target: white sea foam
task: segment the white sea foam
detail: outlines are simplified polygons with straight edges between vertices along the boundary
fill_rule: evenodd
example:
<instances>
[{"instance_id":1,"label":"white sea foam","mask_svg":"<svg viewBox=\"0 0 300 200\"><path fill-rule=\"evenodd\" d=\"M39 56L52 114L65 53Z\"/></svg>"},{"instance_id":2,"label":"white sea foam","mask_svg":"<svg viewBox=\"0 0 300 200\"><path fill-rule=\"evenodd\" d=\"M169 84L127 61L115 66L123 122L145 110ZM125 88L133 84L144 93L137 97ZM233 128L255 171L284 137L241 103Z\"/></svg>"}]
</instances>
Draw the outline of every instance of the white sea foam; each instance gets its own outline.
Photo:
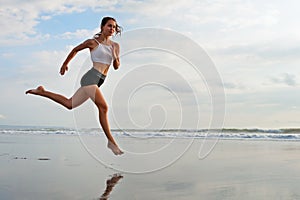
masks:
<instances>
[{"instance_id":1,"label":"white sea foam","mask_svg":"<svg viewBox=\"0 0 300 200\"><path fill-rule=\"evenodd\" d=\"M114 130L113 128L112 133L119 137L149 138L203 138L213 138L237 140L279 140L300 141L300 129L233 129L211 130L206 129L196 130L184 129L176 130L178 129L158 130L138 130L134 129L124 130ZM26 134L31 135L99 135L97 134L103 135L102 130L98 128L84 129L77 129L54 127L34 127L0 126L0 134L18 135L22 135Z\"/></svg>"}]
</instances>

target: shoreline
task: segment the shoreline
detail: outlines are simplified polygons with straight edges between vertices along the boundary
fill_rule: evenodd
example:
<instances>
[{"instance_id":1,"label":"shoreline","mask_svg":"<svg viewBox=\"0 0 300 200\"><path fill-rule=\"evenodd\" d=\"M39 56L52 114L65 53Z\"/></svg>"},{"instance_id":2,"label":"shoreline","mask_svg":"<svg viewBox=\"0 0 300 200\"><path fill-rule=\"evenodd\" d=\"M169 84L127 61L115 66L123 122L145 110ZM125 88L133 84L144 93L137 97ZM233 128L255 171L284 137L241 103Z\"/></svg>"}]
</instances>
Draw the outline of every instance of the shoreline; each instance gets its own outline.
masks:
<instances>
[{"instance_id":1,"label":"shoreline","mask_svg":"<svg viewBox=\"0 0 300 200\"><path fill-rule=\"evenodd\" d=\"M162 138L195 139L218 140L245 140L254 141L258 140L267 141L300 141L300 129L270 129L266 130L258 129L223 129L219 131L217 130L208 130L204 129L200 130L185 129L181 129L173 130L175 129L156 130L144 129L146 130L134 129L126 130L112 129L112 133L115 137L126 138L139 138L143 139L152 138ZM102 129L98 128L94 128L74 129L70 128L40 127L28 127L24 128L18 127L8 127L0 129L0 135L78 135L82 136L91 135L99 136L103 135Z\"/></svg>"}]
</instances>

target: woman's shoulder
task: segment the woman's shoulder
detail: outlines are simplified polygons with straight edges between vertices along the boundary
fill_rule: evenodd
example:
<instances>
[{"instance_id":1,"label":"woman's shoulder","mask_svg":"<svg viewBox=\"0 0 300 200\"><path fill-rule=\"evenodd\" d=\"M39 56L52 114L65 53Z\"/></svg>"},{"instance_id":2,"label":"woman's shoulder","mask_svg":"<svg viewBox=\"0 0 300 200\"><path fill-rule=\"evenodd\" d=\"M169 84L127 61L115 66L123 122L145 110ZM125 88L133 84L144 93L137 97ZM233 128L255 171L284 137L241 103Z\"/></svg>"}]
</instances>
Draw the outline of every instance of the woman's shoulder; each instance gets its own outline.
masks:
<instances>
[{"instance_id":1,"label":"woman's shoulder","mask_svg":"<svg viewBox=\"0 0 300 200\"><path fill-rule=\"evenodd\" d=\"M86 49L84 48L89 48L90 50L96 47L94 46L97 46L96 41L92 39L88 39L84 41L76 47L75 48L79 50Z\"/></svg>"},{"instance_id":2,"label":"woman's shoulder","mask_svg":"<svg viewBox=\"0 0 300 200\"><path fill-rule=\"evenodd\" d=\"M86 39L83 43L89 47L95 47L93 46L97 45L97 40L96 42L95 38L88 38L90 39Z\"/></svg>"},{"instance_id":3,"label":"woman's shoulder","mask_svg":"<svg viewBox=\"0 0 300 200\"><path fill-rule=\"evenodd\" d=\"M112 40L111 41L112 46L120 48L118 47L120 46L119 43L116 42Z\"/></svg>"},{"instance_id":4,"label":"woman's shoulder","mask_svg":"<svg viewBox=\"0 0 300 200\"><path fill-rule=\"evenodd\" d=\"M95 38L89 38L85 40L85 43L89 43L92 44L97 42Z\"/></svg>"}]
</instances>

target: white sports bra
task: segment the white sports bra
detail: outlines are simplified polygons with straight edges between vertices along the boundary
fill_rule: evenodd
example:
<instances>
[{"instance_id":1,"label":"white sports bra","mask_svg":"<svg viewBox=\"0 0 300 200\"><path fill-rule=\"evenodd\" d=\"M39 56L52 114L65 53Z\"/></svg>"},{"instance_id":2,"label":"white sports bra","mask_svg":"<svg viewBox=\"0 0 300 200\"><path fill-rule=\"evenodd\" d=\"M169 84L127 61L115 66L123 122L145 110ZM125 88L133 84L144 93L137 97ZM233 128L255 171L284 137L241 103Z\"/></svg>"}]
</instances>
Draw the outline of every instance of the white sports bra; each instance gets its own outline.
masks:
<instances>
[{"instance_id":1,"label":"white sports bra","mask_svg":"<svg viewBox=\"0 0 300 200\"><path fill-rule=\"evenodd\" d=\"M95 40L98 44L98 46L94 48L94 49L90 51L91 55L91 60L94 62L96 62L110 65L113 59L112 46L110 45L106 45L99 43L95 38Z\"/></svg>"}]
</instances>

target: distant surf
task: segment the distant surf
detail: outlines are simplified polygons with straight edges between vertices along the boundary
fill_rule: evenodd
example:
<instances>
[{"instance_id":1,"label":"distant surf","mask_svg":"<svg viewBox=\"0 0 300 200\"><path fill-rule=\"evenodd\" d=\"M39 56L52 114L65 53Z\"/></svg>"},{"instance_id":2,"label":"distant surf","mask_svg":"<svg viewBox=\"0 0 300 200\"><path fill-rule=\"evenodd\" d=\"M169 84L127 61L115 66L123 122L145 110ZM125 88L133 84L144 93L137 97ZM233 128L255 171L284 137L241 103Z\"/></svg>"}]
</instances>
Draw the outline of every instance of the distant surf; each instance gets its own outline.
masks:
<instances>
[{"instance_id":1,"label":"distant surf","mask_svg":"<svg viewBox=\"0 0 300 200\"><path fill-rule=\"evenodd\" d=\"M296 128L286 129L239 129L232 128L228 129L201 129L197 130L191 129L174 129L154 130L149 129L145 130L137 129L127 129L123 130L117 129L112 129L113 134L119 137L126 137L149 138L206 138L210 138L214 139L217 138L221 139L238 140L281 140L296 141L300 141L300 129ZM0 134L17 135L82 135L97 135L103 131L98 128L82 129L78 129L55 127L33 127L11 126L0 126Z\"/></svg>"}]
</instances>

